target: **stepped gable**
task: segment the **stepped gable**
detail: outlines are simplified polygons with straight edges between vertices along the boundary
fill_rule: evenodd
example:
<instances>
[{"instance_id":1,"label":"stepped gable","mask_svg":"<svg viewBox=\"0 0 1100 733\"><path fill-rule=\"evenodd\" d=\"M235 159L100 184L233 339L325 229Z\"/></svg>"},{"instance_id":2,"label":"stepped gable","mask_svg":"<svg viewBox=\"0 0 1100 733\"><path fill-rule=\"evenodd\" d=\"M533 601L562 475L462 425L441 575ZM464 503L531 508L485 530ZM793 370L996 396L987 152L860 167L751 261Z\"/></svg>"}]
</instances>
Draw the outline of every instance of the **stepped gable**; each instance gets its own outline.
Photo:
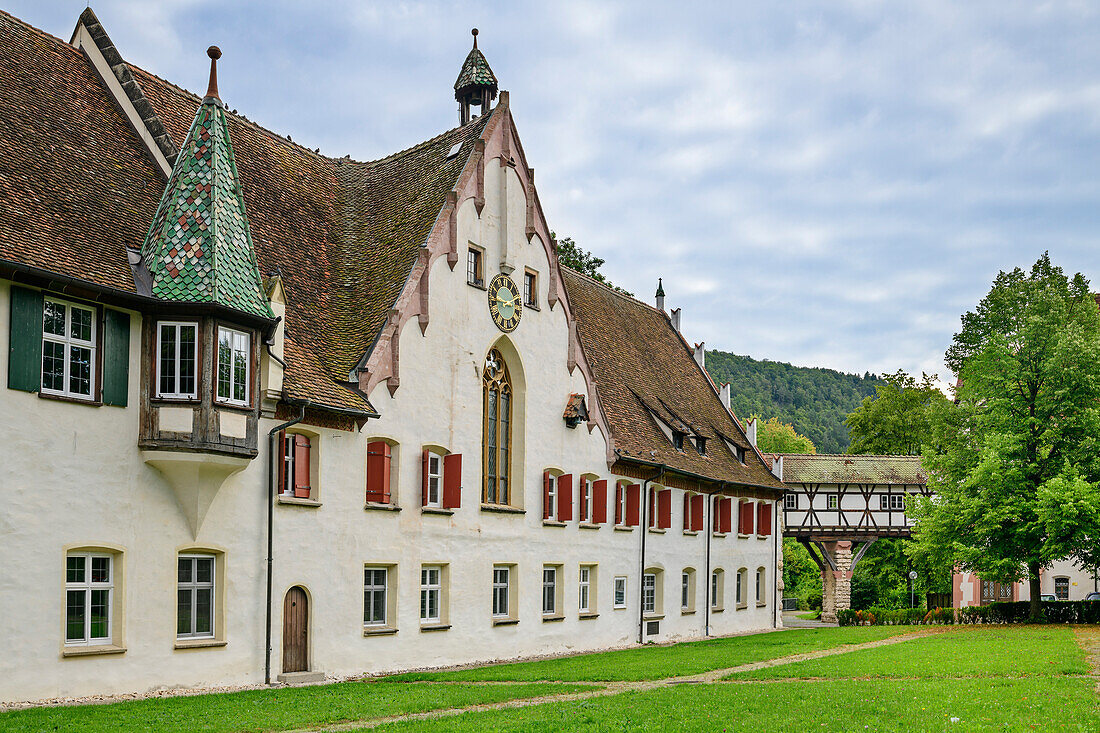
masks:
<instances>
[{"instance_id":1,"label":"stepped gable","mask_svg":"<svg viewBox=\"0 0 1100 733\"><path fill-rule=\"evenodd\" d=\"M600 401L607 418L620 460L664 464L668 467L714 480L772 489L783 488L750 445L739 425L723 406L710 381L694 359L690 347L673 328L666 314L563 266L561 271L576 320L579 339L592 369ZM676 450L653 418L652 412L675 425L682 424L708 439L705 457L686 442L683 451ZM724 439L745 450L746 464L741 464L724 443Z\"/></svg>"},{"instance_id":2,"label":"stepped gable","mask_svg":"<svg viewBox=\"0 0 1100 733\"><path fill-rule=\"evenodd\" d=\"M783 454L783 477L785 483L829 484L836 483L913 485L925 485L928 477L922 467L921 456L884 455L812 454Z\"/></svg>"},{"instance_id":3,"label":"stepped gable","mask_svg":"<svg viewBox=\"0 0 1100 733\"><path fill-rule=\"evenodd\" d=\"M125 248L141 245L164 189L163 176L81 52L60 39L33 28L0 11L0 117L4 122L0 145L0 259L91 282L98 286L133 293L136 289Z\"/></svg>"},{"instance_id":4,"label":"stepped gable","mask_svg":"<svg viewBox=\"0 0 1100 733\"><path fill-rule=\"evenodd\" d=\"M211 91L200 104L193 123L182 145L156 215L142 248L143 259L151 275L153 296L163 300L193 303L213 303L264 318L274 318L263 289L257 265L223 103L218 97L213 67L221 52L211 46Z\"/></svg>"}]
</instances>

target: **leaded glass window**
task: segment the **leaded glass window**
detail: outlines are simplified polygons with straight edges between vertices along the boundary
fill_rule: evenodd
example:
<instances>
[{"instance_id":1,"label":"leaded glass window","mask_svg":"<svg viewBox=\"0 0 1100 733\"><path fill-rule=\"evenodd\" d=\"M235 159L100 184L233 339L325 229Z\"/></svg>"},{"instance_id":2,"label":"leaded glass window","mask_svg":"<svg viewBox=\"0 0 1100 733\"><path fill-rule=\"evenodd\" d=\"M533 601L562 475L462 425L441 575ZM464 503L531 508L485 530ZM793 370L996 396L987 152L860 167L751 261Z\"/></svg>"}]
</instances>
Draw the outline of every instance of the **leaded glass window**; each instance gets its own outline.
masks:
<instances>
[{"instance_id":1,"label":"leaded glass window","mask_svg":"<svg viewBox=\"0 0 1100 733\"><path fill-rule=\"evenodd\" d=\"M507 505L510 501L510 467L512 403L513 395L509 372L499 351L492 349L487 357L483 374L484 398L484 426L483 455L484 459L483 502L488 504Z\"/></svg>"}]
</instances>

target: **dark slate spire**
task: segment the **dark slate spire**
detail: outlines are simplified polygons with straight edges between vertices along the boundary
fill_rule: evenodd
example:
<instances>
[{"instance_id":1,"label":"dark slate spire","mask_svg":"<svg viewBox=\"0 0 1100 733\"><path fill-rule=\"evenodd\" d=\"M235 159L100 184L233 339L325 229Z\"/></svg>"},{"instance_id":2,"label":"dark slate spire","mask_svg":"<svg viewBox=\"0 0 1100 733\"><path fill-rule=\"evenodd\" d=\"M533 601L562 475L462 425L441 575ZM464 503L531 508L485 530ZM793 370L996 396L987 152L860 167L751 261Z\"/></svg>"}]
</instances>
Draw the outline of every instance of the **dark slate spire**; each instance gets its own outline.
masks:
<instances>
[{"instance_id":1,"label":"dark slate spire","mask_svg":"<svg viewBox=\"0 0 1100 733\"><path fill-rule=\"evenodd\" d=\"M472 119L471 106L480 106L480 114L485 114L498 94L498 83L485 57L477 47L478 30L474 28L471 32L473 36L473 46L464 63L454 86L456 100L460 105L460 123L464 125Z\"/></svg>"},{"instance_id":2,"label":"dark slate spire","mask_svg":"<svg viewBox=\"0 0 1100 733\"><path fill-rule=\"evenodd\" d=\"M218 304L252 315L273 318L268 301L263 292L224 109L217 87L216 62L222 53L213 45L208 51L211 61L209 88L182 146L142 250L143 258L151 274L153 295L164 300Z\"/></svg>"},{"instance_id":3,"label":"dark slate spire","mask_svg":"<svg viewBox=\"0 0 1100 733\"><path fill-rule=\"evenodd\" d=\"M663 310L665 301L665 292L663 288L663 283L661 278L659 278L658 288L655 294L656 306L658 309Z\"/></svg>"}]
</instances>

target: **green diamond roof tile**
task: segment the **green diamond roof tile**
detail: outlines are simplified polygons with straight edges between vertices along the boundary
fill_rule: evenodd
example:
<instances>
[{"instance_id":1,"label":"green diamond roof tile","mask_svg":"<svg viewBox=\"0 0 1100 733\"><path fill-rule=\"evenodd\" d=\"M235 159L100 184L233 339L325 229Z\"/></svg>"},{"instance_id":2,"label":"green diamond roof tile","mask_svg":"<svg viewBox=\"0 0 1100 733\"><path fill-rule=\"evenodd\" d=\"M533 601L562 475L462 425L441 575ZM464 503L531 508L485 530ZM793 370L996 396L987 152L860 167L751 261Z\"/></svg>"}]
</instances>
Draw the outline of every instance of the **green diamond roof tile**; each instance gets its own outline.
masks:
<instances>
[{"instance_id":1,"label":"green diamond roof tile","mask_svg":"<svg viewBox=\"0 0 1100 733\"><path fill-rule=\"evenodd\" d=\"M497 80L490 67L484 55L475 47L469 52L454 86L457 95L463 90L471 86L490 86L494 97L498 86Z\"/></svg>"}]
</instances>

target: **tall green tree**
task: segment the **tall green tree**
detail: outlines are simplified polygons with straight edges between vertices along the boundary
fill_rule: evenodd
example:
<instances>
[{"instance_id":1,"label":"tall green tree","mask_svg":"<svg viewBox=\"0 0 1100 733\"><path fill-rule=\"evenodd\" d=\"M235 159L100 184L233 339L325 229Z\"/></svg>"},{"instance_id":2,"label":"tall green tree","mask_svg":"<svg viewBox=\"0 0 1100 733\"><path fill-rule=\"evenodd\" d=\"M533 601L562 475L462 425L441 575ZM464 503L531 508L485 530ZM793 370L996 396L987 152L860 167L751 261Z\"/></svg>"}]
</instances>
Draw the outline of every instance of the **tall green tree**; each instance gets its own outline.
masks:
<instances>
[{"instance_id":1,"label":"tall green tree","mask_svg":"<svg viewBox=\"0 0 1100 733\"><path fill-rule=\"evenodd\" d=\"M560 264L596 280L627 296L634 296L629 292L613 283L599 270L607 261L582 248L570 236L557 240L557 256ZM552 232L551 236L556 238L556 233Z\"/></svg>"},{"instance_id":2,"label":"tall green tree","mask_svg":"<svg viewBox=\"0 0 1100 733\"><path fill-rule=\"evenodd\" d=\"M935 405L945 403L948 398L934 385L935 375L922 374L920 382L903 370L891 375L882 374L883 383L876 387L877 396L865 398L857 409L848 415L845 421L851 440L847 453L854 454L920 455L922 444L931 437L931 418Z\"/></svg>"},{"instance_id":3,"label":"tall green tree","mask_svg":"<svg viewBox=\"0 0 1100 733\"><path fill-rule=\"evenodd\" d=\"M989 293L967 314L946 355L946 363L960 378L955 402L934 409L932 444L923 453L935 499L916 503L917 538L932 559L948 559L988 580L1005 583L1029 579L1032 619L1041 617L1039 570L1072 555L1089 562L1096 559L1100 527L1100 313L1083 275L1068 277L1044 254L1027 273L1020 269L999 273Z\"/></svg>"},{"instance_id":4,"label":"tall green tree","mask_svg":"<svg viewBox=\"0 0 1100 733\"><path fill-rule=\"evenodd\" d=\"M757 446L760 451L768 453L789 453L812 454L816 453L816 448L812 440L796 432L795 428L790 423L785 423L774 417L764 420L754 414L753 419L757 420Z\"/></svg>"}]
</instances>

